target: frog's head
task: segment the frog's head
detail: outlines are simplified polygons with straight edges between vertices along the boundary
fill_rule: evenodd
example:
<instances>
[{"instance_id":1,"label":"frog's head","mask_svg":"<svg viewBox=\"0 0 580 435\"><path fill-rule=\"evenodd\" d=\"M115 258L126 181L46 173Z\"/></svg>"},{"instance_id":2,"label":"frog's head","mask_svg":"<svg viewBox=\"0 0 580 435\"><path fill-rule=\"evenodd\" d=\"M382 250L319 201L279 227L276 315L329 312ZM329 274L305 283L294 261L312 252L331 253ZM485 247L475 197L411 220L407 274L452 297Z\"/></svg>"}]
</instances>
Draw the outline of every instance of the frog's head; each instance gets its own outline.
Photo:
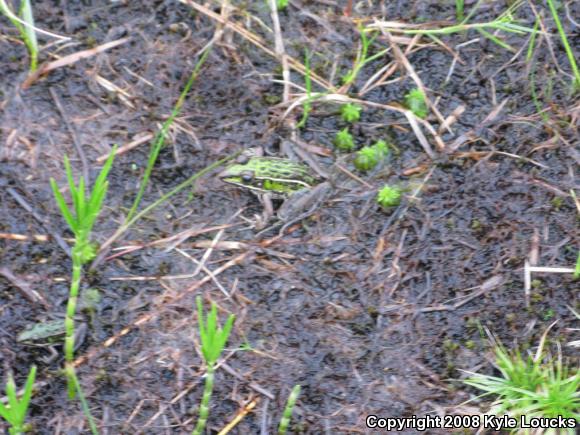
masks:
<instances>
[{"instance_id":1,"label":"frog's head","mask_svg":"<svg viewBox=\"0 0 580 435\"><path fill-rule=\"evenodd\" d=\"M240 187L254 191L257 193L265 193L265 190L259 177L260 169L251 159L233 164L228 167L218 175L221 180L226 183L236 185Z\"/></svg>"}]
</instances>

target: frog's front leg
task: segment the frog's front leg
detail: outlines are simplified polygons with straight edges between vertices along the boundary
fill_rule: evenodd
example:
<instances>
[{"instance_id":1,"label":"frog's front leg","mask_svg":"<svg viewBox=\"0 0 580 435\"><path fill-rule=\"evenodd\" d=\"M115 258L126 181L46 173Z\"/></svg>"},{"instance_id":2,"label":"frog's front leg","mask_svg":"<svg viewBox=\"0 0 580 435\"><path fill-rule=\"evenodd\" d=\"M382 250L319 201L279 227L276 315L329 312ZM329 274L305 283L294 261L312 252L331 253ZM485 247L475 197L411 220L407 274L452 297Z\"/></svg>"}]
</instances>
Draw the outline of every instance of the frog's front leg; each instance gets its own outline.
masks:
<instances>
[{"instance_id":1,"label":"frog's front leg","mask_svg":"<svg viewBox=\"0 0 580 435\"><path fill-rule=\"evenodd\" d=\"M53 362L59 357L59 354L57 350L56 351L56 346L58 346L58 344L54 344L56 345L51 345L46 347L46 348L50 353L50 355L41 357L41 359L46 365L50 365Z\"/></svg>"},{"instance_id":2,"label":"frog's front leg","mask_svg":"<svg viewBox=\"0 0 580 435\"><path fill-rule=\"evenodd\" d=\"M257 230L264 229L268 223L274 215L274 209L272 201L272 195L269 193L264 193L266 194L259 195L259 199L263 207L262 216L256 216L256 221L255 226Z\"/></svg>"}]
</instances>

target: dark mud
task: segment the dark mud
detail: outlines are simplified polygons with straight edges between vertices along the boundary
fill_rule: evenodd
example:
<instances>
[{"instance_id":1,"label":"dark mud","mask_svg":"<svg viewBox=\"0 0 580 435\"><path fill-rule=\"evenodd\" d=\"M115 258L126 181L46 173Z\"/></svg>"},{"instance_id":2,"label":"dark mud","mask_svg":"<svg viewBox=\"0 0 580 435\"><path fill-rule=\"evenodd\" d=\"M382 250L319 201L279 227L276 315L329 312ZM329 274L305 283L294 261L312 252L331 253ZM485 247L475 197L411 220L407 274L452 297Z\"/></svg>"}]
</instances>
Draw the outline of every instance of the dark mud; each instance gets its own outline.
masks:
<instances>
[{"instance_id":1,"label":"dark mud","mask_svg":"<svg viewBox=\"0 0 580 435\"><path fill-rule=\"evenodd\" d=\"M569 190L578 191L578 106L569 93L569 65L557 36L551 38L555 60L545 42L534 54L535 81L548 121L542 119L530 94L530 64L484 39L461 46L479 36L471 32L443 38L461 58L449 76L452 54L433 43L407 56L445 116L461 105L466 109L442 139L454 149L429 160L403 116L367 107L356 130L359 145L387 136L397 146L386 167L362 177L372 188L353 182L339 184L320 210L280 239L260 239L236 213L251 218L262 210L257 199L208 175L149 214L116 242L108 260L85 276L84 289L97 288L103 297L95 313L83 312L90 331L77 355L87 357L77 369L97 424L103 433L187 433L192 430L203 387L203 366L199 351L194 296L202 295L238 317L227 353L227 367L218 370L209 423L212 432L221 430L249 401L258 404L233 430L241 434L274 431L291 388L300 383L302 390L291 428L292 433L362 433L367 414L389 417L449 413L475 393L458 382L465 370L494 371L486 358L491 348L480 327L487 328L507 344L534 349L547 326L558 319L549 336L551 344L579 340L570 308L580 311L578 286L568 274L536 274L529 307L524 296L524 261L537 252L537 265L572 267L579 247L578 214ZM16 336L26 326L65 311L71 260L53 236L70 237L53 201L48 179L65 182L62 161L66 153L80 174L79 146L85 152L93 180L99 170L98 157L143 135L155 133L172 108L203 47L214 34L216 22L182 4L171 2L68 2L56 9L51 2L34 2L38 26L71 36L77 44L63 49L60 56L128 36L128 43L49 74L26 90L20 89L27 68L25 51L5 19L0 22L0 234L0 265L6 272L0 278L0 370L2 382L12 372L21 385L31 364L39 365L38 388L29 414L34 433L90 433L77 401L67 401L65 384L58 372L62 358L46 365L47 350L17 343ZM280 64L239 35L227 32L209 56L157 162L143 204L147 204L216 160L243 148L262 145L275 152L289 131L281 120ZM350 68L358 42L356 27L335 2L295 2L280 16L288 54L301 60L306 46L312 53L312 70L335 83ZM120 225L131 204L147 161L149 141L115 159L105 208L96 228L95 239L104 242ZM454 8L435 2L395 2L387 7L366 2L355 6L352 16L416 22L454 19ZM335 104L317 105L300 136L305 143L328 149L318 161L325 167L337 159L353 170L347 158L332 155L332 137L342 126ZM386 181L425 186L415 200L407 198L397 210L383 211L374 202L375 193ZM259 22L271 23L265 1L239 6L230 17L273 44L272 36ZM414 84L406 74L397 71L394 82L375 88L363 98L383 104L399 101ZM492 2L476 15L475 22L490 20L507 8L504 2ZM211 271L226 269L210 281L203 271L193 276L207 248L217 236L217 243L204 264ZM352 96L384 63L378 60L362 69ZM103 342L141 319L148 319L106 348ZM564 19L572 47L579 47L578 27ZM4 235L49 235L49 241L13 240ZM38 292L46 303L32 302L24 296L23 286ZM517 14L530 27L535 19L530 9L523 6ZM505 38L517 50L526 44L527 36ZM107 78L125 93L103 88L96 77ZM577 362L573 347L562 346L563 355ZM482 122L501 103L504 109L487 123ZM483 287L485 291L465 304L457 304ZM157 244L152 243L185 232L192 234ZM303 78L293 71L292 82L303 85ZM49 59L50 48L42 51L43 60ZM374 47L387 46L380 36ZM40 219L20 204L28 204Z\"/></svg>"}]
</instances>

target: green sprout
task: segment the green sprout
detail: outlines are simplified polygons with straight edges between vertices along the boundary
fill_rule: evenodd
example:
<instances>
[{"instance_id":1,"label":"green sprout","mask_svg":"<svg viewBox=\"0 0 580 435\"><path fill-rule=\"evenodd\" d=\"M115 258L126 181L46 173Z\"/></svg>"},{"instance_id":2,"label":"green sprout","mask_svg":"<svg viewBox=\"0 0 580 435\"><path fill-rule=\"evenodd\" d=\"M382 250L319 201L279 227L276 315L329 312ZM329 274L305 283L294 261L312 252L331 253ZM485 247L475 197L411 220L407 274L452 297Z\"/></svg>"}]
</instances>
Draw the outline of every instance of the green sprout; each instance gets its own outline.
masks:
<instances>
[{"instance_id":1,"label":"green sprout","mask_svg":"<svg viewBox=\"0 0 580 435\"><path fill-rule=\"evenodd\" d=\"M337 133L333 142L338 149L342 151L349 151L353 150L355 146L353 137L349 131L347 126L345 128Z\"/></svg>"},{"instance_id":2,"label":"green sprout","mask_svg":"<svg viewBox=\"0 0 580 435\"><path fill-rule=\"evenodd\" d=\"M230 315L226 321L223 330L219 325L217 319L217 308L215 303L212 303L210 312L207 315L206 323L204 324L203 310L201 296L196 298L198 311L199 331L201 342L202 355L207 366L207 371L204 389L199 411L199 417L195 428L191 435L201 435L206 425L209 412L209 405L214 385L215 367L229 337L235 317L234 315Z\"/></svg>"},{"instance_id":3,"label":"green sprout","mask_svg":"<svg viewBox=\"0 0 580 435\"><path fill-rule=\"evenodd\" d=\"M425 95L419 88L414 88L405 95L405 103L406 107L414 113L417 117L421 118L425 118L428 113L428 108Z\"/></svg>"},{"instance_id":4,"label":"green sprout","mask_svg":"<svg viewBox=\"0 0 580 435\"><path fill-rule=\"evenodd\" d=\"M579 250L575 268L575 269L573 273L573 278L576 280L580 278L580 252Z\"/></svg>"},{"instance_id":5,"label":"green sprout","mask_svg":"<svg viewBox=\"0 0 580 435\"><path fill-rule=\"evenodd\" d=\"M278 12L283 10L286 9L289 3L289 0L276 0L276 4Z\"/></svg>"},{"instance_id":6,"label":"green sprout","mask_svg":"<svg viewBox=\"0 0 580 435\"><path fill-rule=\"evenodd\" d=\"M385 185L378 193L376 200L378 204L384 208L396 206L400 204L401 199L402 191L399 187L393 186Z\"/></svg>"},{"instance_id":7,"label":"green sprout","mask_svg":"<svg viewBox=\"0 0 580 435\"><path fill-rule=\"evenodd\" d=\"M36 374L36 366L32 366L29 373L21 400L18 400L15 383L13 377L9 376L6 386L6 394L9 405L4 405L0 400L0 416L10 424L9 433L11 435L19 435L25 433L25 419L29 407Z\"/></svg>"},{"instance_id":8,"label":"green sprout","mask_svg":"<svg viewBox=\"0 0 580 435\"><path fill-rule=\"evenodd\" d=\"M287 431L297 399L300 393L301 387L300 385L295 385L290 394L287 400L285 408L281 419L279 424L278 431L278 435L285 435Z\"/></svg>"},{"instance_id":9,"label":"green sprout","mask_svg":"<svg viewBox=\"0 0 580 435\"><path fill-rule=\"evenodd\" d=\"M499 377L469 372L472 376L462 382L486 392L482 395L492 395L496 397L489 412L495 415L508 415L515 418L527 418L542 417L551 418L560 416L564 418L580 419L580 396L578 392L580 388L580 371L572 375L568 368L563 365L561 359L543 362L539 351L535 359L530 356L523 358L519 351L509 352L500 344L495 347L496 365L503 376ZM575 433L573 429L561 433Z\"/></svg>"},{"instance_id":10,"label":"green sprout","mask_svg":"<svg viewBox=\"0 0 580 435\"><path fill-rule=\"evenodd\" d=\"M458 23L459 23L463 22L465 18L464 11L464 0L457 0L455 1L456 9L456 19Z\"/></svg>"},{"instance_id":11,"label":"green sprout","mask_svg":"<svg viewBox=\"0 0 580 435\"><path fill-rule=\"evenodd\" d=\"M389 152L389 148L385 141L379 139L374 145L370 146L366 146L357 152L357 155L354 161L354 164L357 169L361 171L367 171L372 169L377 166L377 164L385 159Z\"/></svg>"},{"instance_id":12,"label":"green sprout","mask_svg":"<svg viewBox=\"0 0 580 435\"><path fill-rule=\"evenodd\" d=\"M13 13L4 0L0 0L0 12L7 17L18 30L22 40L26 46L30 56L30 64L29 69L31 73L37 70L38 63L38 44L35 31L34 30L34 20L30 0L21 0L19 14L19 18ZM21 21L25 23L24 25Z\"/></svg>"},{"instance_id":13,"label":"green sprout","mask_svg":"<svg viewBox=\"0 0 580 435\"><path fill-rule=\"evenodd\" d=\"M362 108L361 106L354 104L349 103L342 105L340 110L342 119L349 123L353 123L359 121Z\"/></svg>"},{"instance_id":14,"label":"green sprout","mask_svg":"<svg viewBox=\"0 0 580 435\"><path fill-rule=\"evenodd\" d=\"M342 77L342 83L345 85L350 85L355 81L360 71L366 64L383 56L389 49L383 50L369 57L368 53L370 45L374 42L376 36L370 39L367 36L366 31L360 23L358 28L361 39L361 50L358 52L352 69Z\"/></svg>"},{"instance_id":15,"label":"green sprout","mask_svg":"<svg viewBox=\"0 0 580 435\"><path fill-rule=\"evenodd\" d=\"M73 204L72 211L68 206L54 179L49 179L55 199L63 217L75 236L75 242L71 251L73 267L72 272L72 278L65 318L65 343L64 348L66 364L65 372L68 378L68 390L70 399L75 396L74 381L75 376L73 364L74 356L74 323L82 273L82 267L96 256L97 246L90 239L91 231L96 220L101 211L104 198L108 188L107 177L112 165L116 149L115 146L94 183L93 189L87 197L86 195L84 178L81 176L77 186L74 181L69 160L66 156L64 161L69 188Z\"/></svg>"},{"instance_id":16,"label":"green sprout","mask_svg":"<svg viewBox=\"0 0 580 435\"><path fill-rule=\"evenodd\" d=\"M573 90L576 91L580 90L580 71L576 63L575 57L573 52L568 41L566 34L561 23L553 0L548 0L548 4L552 15L557 27L563 45L575 77L573 83Z\"/></svg>"}]
</instances>

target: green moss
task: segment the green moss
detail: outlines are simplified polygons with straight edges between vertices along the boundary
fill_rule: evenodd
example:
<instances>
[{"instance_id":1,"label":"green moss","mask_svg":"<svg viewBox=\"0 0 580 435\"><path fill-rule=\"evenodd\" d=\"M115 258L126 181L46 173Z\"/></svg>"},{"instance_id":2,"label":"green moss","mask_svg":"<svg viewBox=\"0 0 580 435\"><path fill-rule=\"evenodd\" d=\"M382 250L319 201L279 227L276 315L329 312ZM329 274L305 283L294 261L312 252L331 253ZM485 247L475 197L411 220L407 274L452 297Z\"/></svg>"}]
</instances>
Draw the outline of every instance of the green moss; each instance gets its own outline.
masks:
<instances>
[{"instance_id":1,"label":"green moss","mask_svg":"<svg viewBox=\"0 0 580 435\"><path fill-rule=\"evenodd\" d=\"M355 159L354 164L357 169L361 171L367 171L373 169L379 163L385 159L389 152L389 148L385 141L380 140L371 146L367 146L358 151Z\"/></svg>"},{"instance_id":2,"label":"green moss","mask_svg":"<svg viewBox=\"0 0 580 435\"><path fill-rule=\"evenodd\" d=\"M353 137L347 128L342 129L344 130L339 131L336 135L334 140L334 144L339 150L344 151L350 151L354 149L355 145Z\"/></svg>"},{"instance_id":3,"label":"green moss","mask_svg":"<svg viewBox=\"0 0 580 435\"><path fill-rule=\"evenodd\" d=\"M406 107L414 113L417 117L421 118L425 118L428 113L428 108L425 95L420 89L416 88L405 95L405 103Z\"/></svg>"},{"instance_id":4,"label":"green moss","mask_svg":"<svg viewBox=\"0 0 580 435\"><path fill-rule=\"evenodd\" d=\"M350 103L342 105L340 110L341 116L343 120L349 123L353 123L359 121L362 107L358 105Z\"/></svg>"},{"instance_id":5,"label":"green moss","mask_svg":"<svg viewBox=\"0 0 580 435\"><path fill-rule=\"evenodd\" d=\"M400 204L402 192L400 188L393 186L385 185L378 193L376 201L381 206L385 208L390 207L396 206Z\"/></svg>"}]
</instances>

